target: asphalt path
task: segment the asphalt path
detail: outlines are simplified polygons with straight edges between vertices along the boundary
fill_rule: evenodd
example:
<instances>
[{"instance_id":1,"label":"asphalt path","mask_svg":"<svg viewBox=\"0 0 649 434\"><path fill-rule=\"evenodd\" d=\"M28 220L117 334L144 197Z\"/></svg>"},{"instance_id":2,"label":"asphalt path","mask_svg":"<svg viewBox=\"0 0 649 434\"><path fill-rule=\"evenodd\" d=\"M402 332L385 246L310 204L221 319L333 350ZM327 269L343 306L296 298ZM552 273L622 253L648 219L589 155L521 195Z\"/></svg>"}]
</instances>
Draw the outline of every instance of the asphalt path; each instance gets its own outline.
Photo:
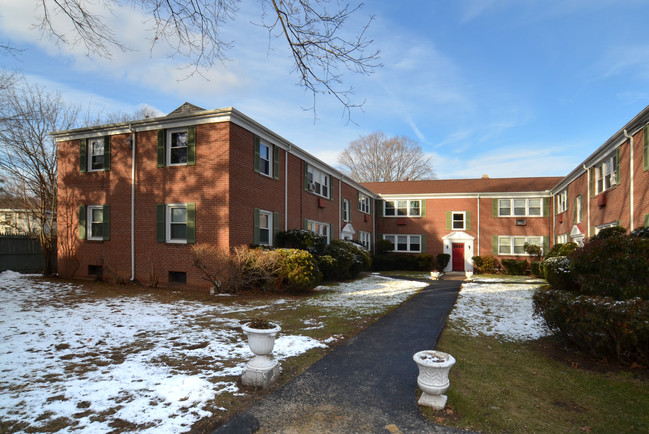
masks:
<instances>
[{"instance_id":1,"label":"asphalt path","mask_svg":"<svg viewBox=\"0 0 649 434\"><path fill-rule=\"evenodd\" d=\"M458 280L435 281L401 306L349 340L343 343L296 378L217 429L214 434L247 433L379 433L383 432L426 433L459 432L452 429L435 425L422 416L417 404L417 366L412 357L417 351L434 349L448 316L454 305L462 282Z\"/></svg>"}]
</instances>

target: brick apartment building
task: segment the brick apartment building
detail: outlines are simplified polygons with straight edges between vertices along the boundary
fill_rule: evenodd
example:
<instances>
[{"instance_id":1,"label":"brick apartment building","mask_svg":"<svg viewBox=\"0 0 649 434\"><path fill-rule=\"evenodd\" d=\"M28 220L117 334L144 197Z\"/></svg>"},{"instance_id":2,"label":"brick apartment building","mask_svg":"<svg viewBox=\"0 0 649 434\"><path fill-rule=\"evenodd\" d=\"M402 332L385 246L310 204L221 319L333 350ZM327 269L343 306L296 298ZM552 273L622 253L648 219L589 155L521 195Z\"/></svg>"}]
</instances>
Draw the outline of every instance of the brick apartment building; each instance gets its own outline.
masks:
<instances>
[{"instance_id":1,"label":"brick apartment building","mask_svg":"<svg viewBox=\"0 0 649 434\"><path fill-rule=\"evenodd\" d=\"M204 285L191 263L189 248L194 243L211 243L225 248L252 244L273 246L276 232L291 229L308 229L332 239L357 239L371 250L378 238L392 241L397 252L451 253L452 259L447 270L472 270L472 256L490 254L500 258L526 258L523 247L526 242L549 248L554 243L580 239L577 229L586 238L610 223L632 228L649 224L649 184L646 125L649 120L649 106L566 177L442 180L359 184L233 108L205 110L187 103L165 117L53 133L59 147L58 223L59 229L59 271L87 278L102 273L106 280L136 280L143 283Z\"/></svg>"}]
</instances>

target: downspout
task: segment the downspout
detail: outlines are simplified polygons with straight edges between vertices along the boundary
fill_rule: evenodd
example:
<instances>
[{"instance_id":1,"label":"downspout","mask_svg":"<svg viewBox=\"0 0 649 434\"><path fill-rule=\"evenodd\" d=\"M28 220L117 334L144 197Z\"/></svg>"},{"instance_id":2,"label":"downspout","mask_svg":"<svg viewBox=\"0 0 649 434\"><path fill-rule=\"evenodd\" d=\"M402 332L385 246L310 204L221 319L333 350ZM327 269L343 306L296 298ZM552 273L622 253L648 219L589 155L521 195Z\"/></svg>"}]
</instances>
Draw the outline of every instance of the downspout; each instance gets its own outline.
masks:
<instances>
[{"instance_id":1,"label":"downspout","mask_svg":"<svg viewBox=\"0 0 649 434\"><path fill-rule=\"evenodd\" d=\"M477 197L477 250L476 250L474 245L474 252L475 256L480 256L480 194L478 194Z\"/></svg>"},{"instance_id":2,"label":"downspout","mask_svg":"<svg viewBox=\"0 0 649 434\"><path fill-rule=\"evenodd\" d=\"M285 152L285 181L284 202L284 231L288 231L288 160L292 145L289 145L289 148Z\"/></svg>"},{"instance_id":3,"label":"downspout","mask_svg":"<svg viewBox=\"0 0 649 434\"><path fill-rule=\"evenodd\" d=\"M136 147L136 134L131 124L129 124L129 129L131 132L131 141L132 159L131 182L131 244L130 248L131 252L131 281L135 281L135 182L136 178L135 177Z\"/></svg>"},{"instance_id":4,"label":"downspout","mask_svg":"<svg viewBox=\"0 0 649 434\"><path fill-rule=\"evenodd\" d=\"M630 193L630 226L629 230L630 232L634 230L634 167L633 169L634 154L633 137L628 134L626 128L623 131L624 136L629 139L630 157L629 175L630 183L629 189ZM620 179L618 182L622 181Z\"/></svg>"},{"instance_id":5,"label":"downspout","mask_svg":"<svg viewBox=\"0 0 649 434\"><path fill-rule=\"evenodd\" d=\"M590 172L588 168L587 168L585 164L582 164L583 169L586 171L587 175L587 234L587 238L590 238L591 230L591 221L590 212L591 214L590 205L591 191Z\"/></svg>"}]
</instances>

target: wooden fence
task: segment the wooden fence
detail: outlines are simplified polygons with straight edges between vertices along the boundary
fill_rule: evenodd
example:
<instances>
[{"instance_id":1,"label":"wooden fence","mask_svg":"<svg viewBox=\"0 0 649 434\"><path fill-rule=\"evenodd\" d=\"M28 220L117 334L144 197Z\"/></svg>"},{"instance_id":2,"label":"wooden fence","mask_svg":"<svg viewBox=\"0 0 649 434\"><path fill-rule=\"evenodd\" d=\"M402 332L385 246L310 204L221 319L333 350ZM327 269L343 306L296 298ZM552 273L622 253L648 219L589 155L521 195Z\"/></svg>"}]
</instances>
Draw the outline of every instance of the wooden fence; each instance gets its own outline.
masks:
<instances>
[{"instance_id":1,"label":"wooden fence","mask_svg":"<svg viewBox=\"0 0 649 434\"><path fill-rule=\"evenodd\" d=\"M42 272L44 268L44 258L41 249L40 243L38 238L31 235L0 235L0 272L10 270L20 272L31 273Z\"/></svg>"}]
</instances>

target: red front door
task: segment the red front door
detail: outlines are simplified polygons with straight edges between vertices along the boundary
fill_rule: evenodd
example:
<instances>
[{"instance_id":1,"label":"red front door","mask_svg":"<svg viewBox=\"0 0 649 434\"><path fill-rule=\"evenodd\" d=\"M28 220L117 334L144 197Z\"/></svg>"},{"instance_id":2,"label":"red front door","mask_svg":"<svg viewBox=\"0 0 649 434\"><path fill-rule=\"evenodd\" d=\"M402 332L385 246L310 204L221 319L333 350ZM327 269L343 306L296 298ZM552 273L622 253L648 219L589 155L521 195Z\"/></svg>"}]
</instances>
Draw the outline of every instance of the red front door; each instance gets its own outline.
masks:
<instances>
[{"instance_id":1,"label":"red front door","mask_svg":"<svg viewBox=\"0 0 649 434\"><path fill-rule=\"evenodd\" d=\"M452 243L452 271L464 271L465 262L464 253L464 243Z\"/></svg>"}]
</instances>

